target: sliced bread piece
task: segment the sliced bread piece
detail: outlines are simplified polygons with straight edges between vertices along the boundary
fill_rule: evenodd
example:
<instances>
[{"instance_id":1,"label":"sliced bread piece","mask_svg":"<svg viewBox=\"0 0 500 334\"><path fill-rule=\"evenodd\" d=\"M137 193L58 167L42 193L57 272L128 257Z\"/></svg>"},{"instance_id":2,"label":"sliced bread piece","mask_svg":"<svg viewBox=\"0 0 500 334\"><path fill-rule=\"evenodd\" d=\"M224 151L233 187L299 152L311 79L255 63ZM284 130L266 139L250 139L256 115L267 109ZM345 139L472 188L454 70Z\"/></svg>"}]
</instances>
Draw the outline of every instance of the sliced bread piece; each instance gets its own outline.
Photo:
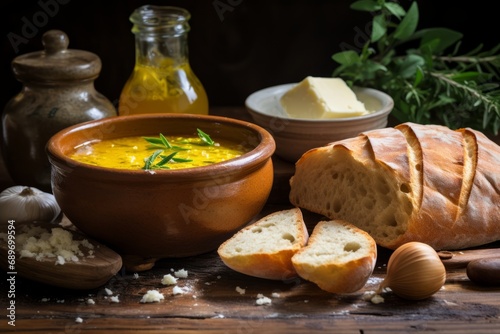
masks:
<instances>
[{"instance_id":1,"label":"sliced bread piece","mask_svg":"<svg viewBox=\"0 0 500 334\"><path fill-rule=\"evenodd\" d=\"M272 213L238 231L235 235L219 246L218 253L222 261L230 268L244 274L256 277L277 280L283 280L298 276L291 262L291 257L306 244L309 236L300 208L293 208Z\"/></svg>"},{"instance_id":2,"label":"sliced bread piece","mask_svg":"<svg viewBox=\"0 0 500 334\"><path fill-rule=\"evenodd\" d=\"M377 257L377 247L375 241L369 234L353 225L341 220L332 220L330 221L321 221L315 226L307 245L292 257L292 262L296 271L300 277L317 284L323 290L334 293L349 293L357 291L363 287L373 272Z\"/></svg>"}]
</instances>

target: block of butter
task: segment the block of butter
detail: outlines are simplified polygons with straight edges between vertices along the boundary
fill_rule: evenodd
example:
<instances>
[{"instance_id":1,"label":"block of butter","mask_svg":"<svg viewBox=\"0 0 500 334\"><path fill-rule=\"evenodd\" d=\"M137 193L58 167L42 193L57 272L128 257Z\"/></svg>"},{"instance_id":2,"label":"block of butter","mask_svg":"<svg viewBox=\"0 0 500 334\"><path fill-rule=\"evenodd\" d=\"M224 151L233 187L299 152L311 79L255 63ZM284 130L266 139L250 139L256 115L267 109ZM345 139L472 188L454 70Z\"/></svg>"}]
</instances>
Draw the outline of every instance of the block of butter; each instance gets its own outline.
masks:
<instances>
[{"instance_id":1,"label":"block of butter","mask_svg":"<svg viewBox=\"0 0 500 334\"><path fill-rule=\"evenodd\" d=\"M358 100L355 94L342 78L331 78L313 77L309 76L286 92L280 99L281 105L286 113L292 118L313 119L323 119L353 117L370 113L366 109L363 103Z\"/></svg>"}]
</instances>

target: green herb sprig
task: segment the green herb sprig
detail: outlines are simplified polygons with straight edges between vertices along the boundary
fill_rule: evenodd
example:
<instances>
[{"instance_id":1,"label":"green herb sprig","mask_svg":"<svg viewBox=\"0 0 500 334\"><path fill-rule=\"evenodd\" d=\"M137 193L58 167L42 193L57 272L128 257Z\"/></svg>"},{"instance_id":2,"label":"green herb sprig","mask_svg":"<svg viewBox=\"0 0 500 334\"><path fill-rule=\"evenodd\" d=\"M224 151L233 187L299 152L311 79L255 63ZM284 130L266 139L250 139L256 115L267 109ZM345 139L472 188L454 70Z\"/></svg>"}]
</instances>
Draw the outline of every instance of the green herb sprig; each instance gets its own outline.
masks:
<instances>
[{"instance_id":1,"label":"green herb sprig","mask_svg":"<svg viewBox=\"0 0 500 334\"><path fill-rule=\"evenodd\" d=\"M443 124L451 128L469 127L498 134L500 126L500 91L498 82L500 65L499 45L488 51L482 51L482 45L467 53L458 54L463 34L447 28L432 28L417 30L419 19L419 11L417 1L412 1L407 11L395 0L359 0L350 4L353 10L370 12L372 16L371 36L360 50L348 49L332 55L332 59L339 64L331 76L343 78L349 85L372 87L384 91L394 98L394 108L392 115L402 122L410 121L423 124L434 123Z\"/></svg>"},{"instance_id":2,"label":"green herb sprig","mask_svg":"<svg viewBox=\"0 0 500 334\"><path fill-rule=\"evenodd\" d=\"M145 165L141 168L145 170L160 169L170 169L168 163L174 162L178 163L189 162L193 160L175 157L178 152L189 150L187 148L171 144L161 132L158 137L143 137L149 144L150 142L152 148L159 148L152 154L145 159ZM197 129L198 136L201 140L201 145L215 146L215 143L210 136L201 130ZM172 151L166 155L162 154L166 151Z\"/></svg>"}]
</instances>

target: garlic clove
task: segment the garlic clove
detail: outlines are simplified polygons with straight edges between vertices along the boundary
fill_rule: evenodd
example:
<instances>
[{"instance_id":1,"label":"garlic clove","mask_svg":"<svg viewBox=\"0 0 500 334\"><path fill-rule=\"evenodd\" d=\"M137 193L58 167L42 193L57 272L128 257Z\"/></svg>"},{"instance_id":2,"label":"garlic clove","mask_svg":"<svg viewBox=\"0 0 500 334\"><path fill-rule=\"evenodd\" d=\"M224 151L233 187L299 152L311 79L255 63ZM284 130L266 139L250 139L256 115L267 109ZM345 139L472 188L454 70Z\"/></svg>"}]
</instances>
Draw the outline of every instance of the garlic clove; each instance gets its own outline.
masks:
<instances>
[{"instance_id":1,"label":"garlic clove","mask_svg":"<svg viewBox=\"0 0 500 334\"><path fill-rule=\"evenodd\" d=\"M23 186L18 185L7 188L0 193L0 226L4 226L11 220L18 222L32 222L34 221L53 222L59 217L61 210L53 194L47 193L33 187Z\"/></svg>"},{"instance_id":2,"label":"garlic clove","mask_svg":"<svg viewBox=\"0 0 500 334\"><path fill-rule=\"evenodd\" d=\"M402 298L410 300L418 300L425 299L431 296L441 289L445 282L446 278L446 271L444 266L436 251L430 246L424 243L418 242L409 242L396 249L390 258L387 267L387 276L380 285L377 292L380 293L383 289L388 287L397 295Z\"/></svg>"}]
</instances>

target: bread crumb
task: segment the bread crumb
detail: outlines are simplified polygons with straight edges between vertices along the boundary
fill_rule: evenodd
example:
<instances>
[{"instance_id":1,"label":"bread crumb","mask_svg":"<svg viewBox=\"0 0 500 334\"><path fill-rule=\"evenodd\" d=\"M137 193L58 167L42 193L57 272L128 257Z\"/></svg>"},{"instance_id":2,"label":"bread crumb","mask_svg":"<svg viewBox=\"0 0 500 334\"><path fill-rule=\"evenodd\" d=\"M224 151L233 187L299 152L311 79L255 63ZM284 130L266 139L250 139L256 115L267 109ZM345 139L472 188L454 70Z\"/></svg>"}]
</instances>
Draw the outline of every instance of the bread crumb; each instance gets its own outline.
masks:
<instances>
[{"instance_id":1,"label":"bread crumb","mask_svg":"<svg viewBox=\"0 0 500 334\"><path fill-rule=\"evenodd\" d=\"M105 287L105 291L108 296L114 295L113 294L113 293L110 289L106 288Z\"/></svg>"},{"instance_id":2,"label":"bread crumb","mask_svg":"<svg viewBox=\"0 0 500 334\"><path fill-rule=\"evenodd\" d=\"M164 285L172 285L176 284L178 279L174 277L170 274L166 274L168 275L164 275L162 281L160 282Z\"/></svg>"},{"instance_id":3,"label":"bread crumb","mask_svg":"<svg viewBox=\"0 0 500 334\"><path fill-rule=\"evenodd\" d=\"M257 297L256 304L259 305L268 305L272 304L272 300L270 298L266 297L262 294L258 294Z\"/></svg>"},{"instance_id":4,"label":"bread crumb","mask_svg":"<svg viewBox=\"0 0 500 334\"><path fill-rule=\"evenodd\" d=\"M247 289L240 288L238 285L236 288L236 292L237 292L242 295L245 294L246 290Z\"/></svg>"},{"instance_id":5,"label":"bread crumb","mask_svg":"<svg viewBox=\"0 0 500 334\"><path fill-rule=\"evenodd\" d=\"M150 290L145 294L144 294L140 302L142 303L146 303L159 302L159 301L164 299L164 295L157 290Z\"/></svg>"},{"instance_id":6,"label":"bread crumb","mask_svg":"<svg viewBox=\"0 0 500 334\"><path fill-rule=\"evenodd\" d=\"M119 297L117 296L111 296L110 299L111 302L117 303L121 302L119 300Z\"/></svg>"},{"instance_id":7,"label":"bread crumb","mask_svg":"<svg viewBox=\"0 0 500 334\"><path fill-rule=\"evenodd\" d=\"M83 319L81 317L77 317L75 320L76 323L83 323Z\"/></svg>"},{"instance_id":8,"label":"bread crumb","mask_svg":"<svg viewBox=\"0 0 500 334\"><path fill-rule=\"evenodd\" d=\"M89 305L94 305L95 303L96 302L92 299L91 298L87 299L86 303Z\"/></svg>"},{"instance_id":9,"label":"bread crumb","mask_svg":"<svg viewBox=\"0 0 500 334\"><path fill-rule=\"evenodd\" d=\"M188 271L184 269L180 269L180 270L174 272L174 276L178 278L187 278L188 276Z\"/></svg>"}]
</instances>

